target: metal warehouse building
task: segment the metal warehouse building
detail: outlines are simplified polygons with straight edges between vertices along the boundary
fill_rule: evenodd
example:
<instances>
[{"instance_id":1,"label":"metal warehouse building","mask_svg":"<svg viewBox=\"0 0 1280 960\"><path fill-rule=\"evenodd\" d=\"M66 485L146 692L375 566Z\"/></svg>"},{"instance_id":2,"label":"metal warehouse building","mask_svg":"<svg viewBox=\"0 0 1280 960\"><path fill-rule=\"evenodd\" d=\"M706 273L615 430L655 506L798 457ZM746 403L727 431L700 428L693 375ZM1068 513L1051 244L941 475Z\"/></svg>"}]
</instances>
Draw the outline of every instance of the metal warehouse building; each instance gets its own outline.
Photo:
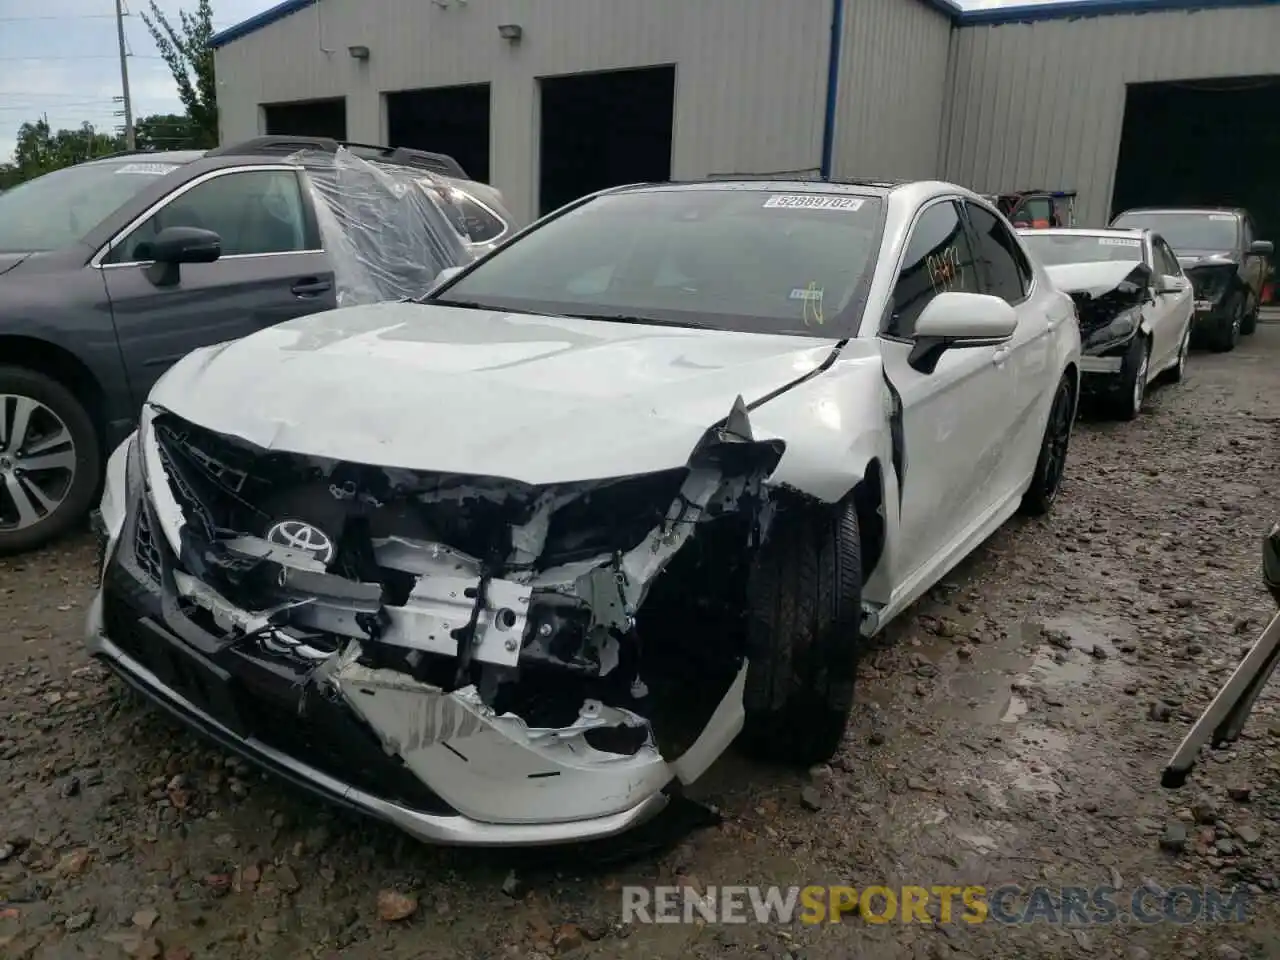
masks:
<instances>
[{"instance_id":1,"label":"metal warehouse building","mask_svg":"<svg viewBox=\"0 0 1280 960\"><path fill-rule=\"evenodd\" d=\"M964 12L944 0L288 0L214 38L223 142L265 133L326 135L348 140L410 146L450 153L474 176L497 184L518 216L531 218L585 192L621 182L789 172L808 176L917 178L939 176L988 192L1041 188L1078 190L1078 212L1086 222L1102 223L1114 209L1145 203L1229 202L1251 206L1264 229L1280 233L1280 1L1102 0Z\"/></svg>"}]
</instances>

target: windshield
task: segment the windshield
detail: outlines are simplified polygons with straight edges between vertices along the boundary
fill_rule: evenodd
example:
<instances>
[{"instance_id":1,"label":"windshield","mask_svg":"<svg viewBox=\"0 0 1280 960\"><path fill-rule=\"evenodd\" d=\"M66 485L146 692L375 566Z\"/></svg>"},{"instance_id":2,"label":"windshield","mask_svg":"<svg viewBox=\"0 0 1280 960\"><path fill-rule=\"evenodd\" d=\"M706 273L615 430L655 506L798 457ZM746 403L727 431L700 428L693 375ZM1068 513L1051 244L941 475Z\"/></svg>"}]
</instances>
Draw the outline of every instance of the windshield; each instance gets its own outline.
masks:
<instances>
[{"instance_id":1,"label":"windshield","mask_svg":"<svg viewBox=\"0 0 1280 960\"><path fill-rule=\"evenodd\" d=\"M1160 233L1175 251L1211 251L1216 252L1233 250L1237 244L1238 228L1237 215L1226 213L1175 212L1143 212L1125 213L1114 221L1113 226L1127 228L1148 228Z\"/></svg>"},{"instance_id":2,"label":"windshield","mask_svg":"<svg viewBox=\"0 0 1280 960\"><path fill-rule=\"evenodd\" d=\"M30 253L56 250L75 243L142 189L177 167L173 164L135 159L127 162L90 163L62 169L28 181L0 194L0 253Z\"/></svg>"},{"instance_id":3,"label":"windshield","mask_svg":"<svg viewBox=\"0 0 1280 960\"><path fill-rule=\"evenodd\" d=\"M1135 237L1113 237L1093 235L1053 234L1040 232L1021 234L1024 245L1047 266L1076 263L1119 261L1145 261L1142 239Z\"/></svg>"},{"instance_id":4,"label":"windshield","mask_svg":"<svg viewBox=\"0 0 1280 960\"><path fill-rule=\"evenodd\" d=\"M839 193L788 194L782 191L708 188L627 192L595 198L499 249L431 300L548 314L639 320L751 332L824 336L847 335L854 325L845 314L863 298L858 295L874 268L881 230L880 198Z\"/></svg>"}]
</instances>

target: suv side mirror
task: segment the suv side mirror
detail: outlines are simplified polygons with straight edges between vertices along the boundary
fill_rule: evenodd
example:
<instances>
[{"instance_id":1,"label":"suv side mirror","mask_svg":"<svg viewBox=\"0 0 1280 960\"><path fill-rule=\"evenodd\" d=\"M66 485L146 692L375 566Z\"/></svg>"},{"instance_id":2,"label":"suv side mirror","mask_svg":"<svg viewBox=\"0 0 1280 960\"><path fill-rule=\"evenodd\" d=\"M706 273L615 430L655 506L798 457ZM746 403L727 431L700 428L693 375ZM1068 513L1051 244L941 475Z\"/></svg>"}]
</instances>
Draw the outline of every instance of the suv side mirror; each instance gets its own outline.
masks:
<instances>
[{"instance_id":1,"label":"suv side mirror","mask_svg":"<svg viewBox=\"0 0 1280 960\"><path fill-rule=\"evenodd\" d=\"M162 229L151 242L139 244L134 251L138 259L154 261L144 269L145 275L157 287L173 286L180 281L180 264L212 263L221 257L221 240L218 234L207 229L184 226L175 226Z\"/></svg>"},{"instance_id":2,"label":"suv side mirror","mask_svg":"<svg viewBox=\"0 0 1280 960\"><path fill-rule=\"evenodd\" d=\"M1176 295L1186 290L1186 281L1178 277L1165 275L1158 278L1155 288L1156 295Z\"/></svg>"},{"instance_id":3,"label":"suv side mirror","mask_svg":"<svg viewBox=\"0 0 1280 960\"><path fill-rule=\"evenodd\" d=\"M149 245L149 259L166 264L179 264L210 263L216 261L221 256L221 240L218 234L207 229L185 226L175 226L162 229Z\"/></svg>"},{"instance_id":4,"label":"suv side mirror","mask_svg":"<svg viewBox=\"0 0 1280 960\"><path fill-rule=\"evenodd\" d=\"M915 340L909 359L911 366L922 373L932 373L941 355L948 349L967 348L996 345L1010 339L1017 329L1018 318L1015 309L1002 299L991 295L954 291L939 293L925 306L916 323Z\"/></svg>"},{"instance_id":5,"label":"suv side mirror","mask_svg":"<svg viewBox=\"0 0 1280 960\"><path fill-rule=\"evenodd\" d=\"M1271 256L1274 252L1274 245L1272 241L1258 240L1254 240L1250 245L1247 252L1252 255Z\"/></svg>"}]
</instances>

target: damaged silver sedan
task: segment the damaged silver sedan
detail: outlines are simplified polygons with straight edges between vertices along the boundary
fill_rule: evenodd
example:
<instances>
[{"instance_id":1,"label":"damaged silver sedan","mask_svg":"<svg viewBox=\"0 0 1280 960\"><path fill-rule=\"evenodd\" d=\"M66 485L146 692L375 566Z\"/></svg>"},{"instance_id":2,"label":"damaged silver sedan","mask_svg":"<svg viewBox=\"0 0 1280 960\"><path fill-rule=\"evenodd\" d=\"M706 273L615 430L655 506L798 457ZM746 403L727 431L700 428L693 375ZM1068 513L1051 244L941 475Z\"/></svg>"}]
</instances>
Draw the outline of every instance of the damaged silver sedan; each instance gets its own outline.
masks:
<instances>
[{"instance_id":1,"label":"damaged silver sedan","mask_svg":"<svg viewBox=\"0 0 1280 960\"><path fill-rule=\"evenodd\" d=\"M947 185L719 183L608 190L553 214L446 281L424 299L330 311L188 355L155 386L136 434L113 454L101 509L104 576L89 622L89 647L130 683L198 729L289 779L437 843L540 844L613 835L654 815L679 785L694 782L740 733L759 754L801 764L829 758L842 743L861 640L900 612L1021 506L1043 513L1058 494L1075 407L1080 345L1069 299L1052 288L1003 220L974 195ZM966 203L1027 274L1013 304L976 265Z\"/></svg>"}]
</instances>

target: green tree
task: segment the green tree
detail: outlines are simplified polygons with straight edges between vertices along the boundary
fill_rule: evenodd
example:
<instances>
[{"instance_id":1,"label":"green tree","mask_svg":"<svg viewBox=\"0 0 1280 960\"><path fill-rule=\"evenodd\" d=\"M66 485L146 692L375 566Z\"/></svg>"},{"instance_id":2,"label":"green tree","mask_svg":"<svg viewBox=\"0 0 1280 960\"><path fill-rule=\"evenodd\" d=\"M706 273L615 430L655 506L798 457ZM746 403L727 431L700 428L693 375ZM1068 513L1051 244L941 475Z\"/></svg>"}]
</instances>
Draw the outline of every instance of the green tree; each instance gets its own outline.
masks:
<instances>
[{"instance_id":1,"label":"green tree","mask_svg":"<svg viewBox=\"0 0 1280 960\"><path fill-rule=\"evenodd\" d=\"M179 11L179 24L175 27L159 8L155 0L150 1L150 13L143 12L141 16L159 51L174 78L179 98L186 110L190 123L190 147L210 148L217 144L218 130L213 48L209 45L213 34L211 1L198 0L195 12Z\"/></svg>"},{"instance_id":2,"label":"green tree","mask_svg":"<svg viewBox=\"0 0 1280 960\"><path fill-rule=\"evenodd\" d=\"M6 187L60 168L115 152L122 148L122 139L118 134L100 132L91 123L85 122L79 128L52 130L47 117L36 121L25 123L19 128L12 163L0 169L0 186Z\"/></svg>"},{"instance_id":3,"label":"green tree","mask_svg":"<svg viewBox=\"0 0 1280 960\"><path fill-rule=\"evenodd\" d=\"M186 116L175 114L158 114L137 119L134 124L136 148L140 150L156 151L190 149L197 148L200 144L192 121Z\"/></svg>"}]
</instances>

